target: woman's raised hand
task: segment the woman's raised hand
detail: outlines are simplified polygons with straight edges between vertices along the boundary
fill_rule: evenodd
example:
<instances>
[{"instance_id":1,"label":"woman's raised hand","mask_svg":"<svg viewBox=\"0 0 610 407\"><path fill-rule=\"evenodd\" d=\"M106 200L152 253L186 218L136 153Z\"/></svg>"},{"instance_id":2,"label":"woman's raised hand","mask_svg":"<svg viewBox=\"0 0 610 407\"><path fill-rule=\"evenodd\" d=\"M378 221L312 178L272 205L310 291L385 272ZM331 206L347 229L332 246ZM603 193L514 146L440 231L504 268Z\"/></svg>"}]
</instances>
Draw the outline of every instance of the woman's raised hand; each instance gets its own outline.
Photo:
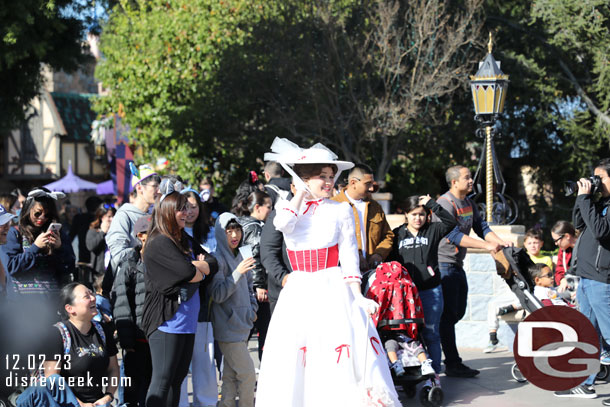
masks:
<instances>
[{"instance_id":1,"label":"woman's raised hand","mask_svg":"<svg viewBox=\"0 0 610 407\"><path fill-rule=\"evenodd\" d=\"M38 235L33 244L39 248L41 248L41 249L46 247L48 242L48 237L50 233L51 232L43 232Z\"/></svg>"},{"instance_id":2,"label":"woman's raised hand","mask_svg":"<svg viewBox=\"0 0 610 407\"><path fill-rule=\"evenodd\" d=\"M418 203L421 205L426 205L431 199L430 195L428 193L427 195L423 195L419 197Z\"/></svg>"},{"instance_id":3,"label":"woman's raised hand","mask_svg":"<svg viewBox=\"0 0 610 407\"><path fill-rule=\"evenodd\" d=\"M50 246L57 249L61 246L61 240L60 236L58 232L48 232L49 234L47 241Z\"/></svg>"},{"instance_id":4,"label":"woman's raised hand","mask_svg":"<svg viewBox=\"0 0 610 407\"><path fill-rule=\"evenodd\" d=\"M245 274L253 268L255 262L254 258L250 257L241 261L239 265L237 266L236 271L237 271L241 274Z\"/></svg>"}]
</instances>

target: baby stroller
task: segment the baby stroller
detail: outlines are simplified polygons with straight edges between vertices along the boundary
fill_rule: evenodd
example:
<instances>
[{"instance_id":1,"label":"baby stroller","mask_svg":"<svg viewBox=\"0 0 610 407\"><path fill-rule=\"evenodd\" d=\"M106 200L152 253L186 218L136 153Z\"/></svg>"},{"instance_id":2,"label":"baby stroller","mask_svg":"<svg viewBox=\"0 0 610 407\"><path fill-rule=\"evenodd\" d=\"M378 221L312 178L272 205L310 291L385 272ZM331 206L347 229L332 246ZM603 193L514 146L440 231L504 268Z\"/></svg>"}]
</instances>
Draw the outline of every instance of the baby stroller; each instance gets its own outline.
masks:
<instances>
[{"instance_id":1,"label":"baby stroller","mask_svg":"<svg viewBox=\"0 0 610 407\"><path fill-rule=\"evenodd\" d=\"M375 301L380 305L379 312L372 317L381 339L385 343L386 338L397 333L403 334L409 338L419 341L425 350L425 344L422 337L419 333L424 325L423 308L417 290L406 269L398 262L379 264L376 269L365 272L362 279L362 291L366 297ZM417 358L411 358L404 354L402 358L405 374L398 378L392 370L392 377L395 384L401 385L409 398L413 398L416 394L416 384L431 379L421 390L419 396L421 402L423 406L437 407L441 406L444 396L442 389L436 383L434 374L422 375L421 365ZM405 365L404 361L408 359L412 362Z\"/></svg>"},{"instance_id":2,"label":"baby stroller","mask_svg":"<svg viewBox=\"0 0 610 407\"><path fill-rule=\"evenodd\" d=\"M520 248L508 247L494 255L497 272L505 281L513 292L517 297L524 310L529 314L543 307L543 305L539 299L534 296L534 282L528 271L529 267L534 264L525 250ZM524 383L528 381L521 373L516 363L514 363L511 369L511 373L514 379L520 383ZM608 366L601 365L600 371L597 376L598 380L606 380L610 373Z\"/></svg>"}]
</instances>

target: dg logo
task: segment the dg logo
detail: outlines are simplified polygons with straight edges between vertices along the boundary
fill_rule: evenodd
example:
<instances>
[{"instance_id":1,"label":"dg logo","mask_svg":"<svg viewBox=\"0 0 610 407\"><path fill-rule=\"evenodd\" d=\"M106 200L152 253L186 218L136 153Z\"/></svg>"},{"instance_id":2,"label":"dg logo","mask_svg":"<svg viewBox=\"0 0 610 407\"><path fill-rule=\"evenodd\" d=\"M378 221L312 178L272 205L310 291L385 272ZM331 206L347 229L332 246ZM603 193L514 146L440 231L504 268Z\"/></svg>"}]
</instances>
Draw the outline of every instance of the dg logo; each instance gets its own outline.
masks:
<instances>
[{"instance_id":1,"label":"dg logo","mask_svg":"<svg viewBox=\"0 0 610 407\"><path fill-rule=\"evenodd\" d=\"M589 320L581 313L566 306L548 306L535 311L519 324L513 347L514 356L520 371L532 384L543 389L553 391L568 390L580 384L589 376L598 372L600 367L599 354L599 341L597 332Z\"/></svg>"}]
</instances>

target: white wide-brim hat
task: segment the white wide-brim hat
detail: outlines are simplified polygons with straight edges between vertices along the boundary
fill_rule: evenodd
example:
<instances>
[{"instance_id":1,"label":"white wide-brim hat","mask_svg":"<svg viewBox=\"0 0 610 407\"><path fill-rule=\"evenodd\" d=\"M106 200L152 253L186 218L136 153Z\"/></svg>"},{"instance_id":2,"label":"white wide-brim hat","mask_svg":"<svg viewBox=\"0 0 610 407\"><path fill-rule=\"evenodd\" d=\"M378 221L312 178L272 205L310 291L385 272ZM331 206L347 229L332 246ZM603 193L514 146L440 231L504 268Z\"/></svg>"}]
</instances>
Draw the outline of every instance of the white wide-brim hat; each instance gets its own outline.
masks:
<instances>
[{"instance_id":1,"label":"white wide-brim hat","mask_svg":"<svg viewBox=\"0 0 610 407\"><path fill-rule=\"evenodd\" d=\"M264 153L264 161L277 161L291 176L297 177L292 168L295 164L332 164L338 167L334 178L335 184L339 177L342 171L350 169L354 167L354 163L346 161L337 160L337 155L321 143L318 143L307 149L300 148L298 145L284 138L280 138L276 137L271 146L271 152Z\"/></svg>"}]
</instances>

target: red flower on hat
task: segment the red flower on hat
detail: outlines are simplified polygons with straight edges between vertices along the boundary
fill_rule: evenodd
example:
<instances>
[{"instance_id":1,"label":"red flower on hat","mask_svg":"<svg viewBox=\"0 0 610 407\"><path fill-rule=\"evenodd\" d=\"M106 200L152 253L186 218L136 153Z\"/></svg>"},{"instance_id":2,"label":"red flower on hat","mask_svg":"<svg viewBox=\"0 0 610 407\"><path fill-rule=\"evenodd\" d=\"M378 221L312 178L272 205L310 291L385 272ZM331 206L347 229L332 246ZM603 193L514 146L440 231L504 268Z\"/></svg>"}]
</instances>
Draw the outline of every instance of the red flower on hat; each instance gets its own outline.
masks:
<instances>
[{"instance_id":1,"label":"red flower on hat","mask_svg":"<svg viewBox=\"0 0 610 407\"><path fill-rule=\"evenodd\" d=\"M250 173L251 183L253 184L257 182L259 178L258 177L257 173L254 171L250 171Z\"/></svg>"}]
</instances>

